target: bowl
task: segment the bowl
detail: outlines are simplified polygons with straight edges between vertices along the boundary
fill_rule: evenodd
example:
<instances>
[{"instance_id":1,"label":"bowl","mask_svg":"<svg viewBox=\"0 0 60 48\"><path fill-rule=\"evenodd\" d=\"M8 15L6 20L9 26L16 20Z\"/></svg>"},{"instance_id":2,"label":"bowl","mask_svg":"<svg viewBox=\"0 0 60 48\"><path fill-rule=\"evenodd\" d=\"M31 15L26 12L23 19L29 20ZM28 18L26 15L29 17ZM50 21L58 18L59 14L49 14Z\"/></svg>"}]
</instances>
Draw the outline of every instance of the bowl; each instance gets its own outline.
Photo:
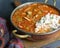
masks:
<instances>
[{"instance_id":1,"label":"bowl","mask_svg":"<svg viewBox=\"0 0 60 48\"><path fill-rule=\"evenodd\" d=\"M12 17L16 10L17 10L24 7L25 6L32 4L37 3L43 4L49 6L53 8L59 12L60 12L60 10L54 6L44 3L36 2L29 2L22 4L15 8L11 14L11 18L10 16L11 22L13 25L17 30L13 30L12 33L17 37L21 38L25 38L29 40L34 41L44 39L48 38L60 31L60 27L53 31L47 33L41 34L39 34L27 32L23 30L16 26L12 20ZM16 34L16 32L19 32L24 33L24 35ZM18 31L18 30L19 30L20 31Z\"/></svg>"}]
</instances>

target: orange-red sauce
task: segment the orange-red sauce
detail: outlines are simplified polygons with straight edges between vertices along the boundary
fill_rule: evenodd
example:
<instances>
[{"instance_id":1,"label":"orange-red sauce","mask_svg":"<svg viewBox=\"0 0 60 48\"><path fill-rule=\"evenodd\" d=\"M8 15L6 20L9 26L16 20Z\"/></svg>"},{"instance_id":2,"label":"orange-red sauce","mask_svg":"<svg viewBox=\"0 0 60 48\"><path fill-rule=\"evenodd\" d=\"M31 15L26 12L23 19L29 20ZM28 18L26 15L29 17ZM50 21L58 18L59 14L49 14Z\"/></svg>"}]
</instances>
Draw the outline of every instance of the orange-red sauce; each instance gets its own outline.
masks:
<instances>
[{"instance_id":1,"label":"orange-red sauce","mask_svg":"<svg viewBox=\"0 0 60 48\"><path fill-rule=\"evenodd\" d=\"M50 6L38 3L34 3L36 4L27 5L29 6L24 6L24 7L17 10L15 12L12 17L12 20L15 25L21 29L27 32L34 32L35 27L35 23L39 20L42 19L40 18L44 16L48 13L55 14L59 15L59 12L55 9Z\"/></svg>"}]
</instances>

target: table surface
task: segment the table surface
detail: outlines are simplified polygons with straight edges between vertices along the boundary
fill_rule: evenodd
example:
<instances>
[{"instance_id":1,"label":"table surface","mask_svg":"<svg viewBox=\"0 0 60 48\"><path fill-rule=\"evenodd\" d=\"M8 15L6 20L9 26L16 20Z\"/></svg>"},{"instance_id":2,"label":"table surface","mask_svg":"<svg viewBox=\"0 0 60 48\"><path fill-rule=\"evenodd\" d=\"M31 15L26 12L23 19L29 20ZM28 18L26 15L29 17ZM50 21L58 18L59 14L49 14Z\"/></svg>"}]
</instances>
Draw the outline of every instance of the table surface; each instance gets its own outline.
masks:
<instances>
[{"instance_id":1,"label":"table surface","mask_svg":"<svg viewBox=\"0 0 60 48\"><path fill-rule=\"evenodd\" d=\"M10 17L11 13L15 7L12 5L13 1L14 0L0 0L0 17L2 17L6 19L6 20L10 22ZM45 46L42 47L49 47L50 45L51 48L55 48L56 46L60 46L60 41L56 41L56 42L49 44ZM21 2L22 3L35 1L39 2L43 2L45 0L20 0ZM60 0L57 0L56 8L57 7L59 10L60 8ZM49 0L48 3L49 4L53 5L53 1L51 0Z\"/></svg>"}]
</instances>

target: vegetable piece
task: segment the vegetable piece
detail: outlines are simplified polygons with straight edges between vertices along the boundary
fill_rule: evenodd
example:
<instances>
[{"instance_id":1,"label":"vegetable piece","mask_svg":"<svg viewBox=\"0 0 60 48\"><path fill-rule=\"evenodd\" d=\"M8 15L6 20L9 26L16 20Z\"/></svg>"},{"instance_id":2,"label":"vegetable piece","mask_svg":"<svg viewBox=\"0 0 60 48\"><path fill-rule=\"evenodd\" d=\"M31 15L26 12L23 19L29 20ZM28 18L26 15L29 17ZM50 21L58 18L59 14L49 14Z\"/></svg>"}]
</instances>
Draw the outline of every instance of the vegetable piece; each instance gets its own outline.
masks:
<instances>
[{"instance_id":1,"label":"vegetable piece","mask_svg":"<svg viewBox=\"0 0 60 48\"><path fill-rule=\"evenodd\" d=\"M23 18L27 20L27 21L31 21L29 18L25 17Z\"/></svg>"},{"instance_id":2,"label":"vegetable piece","mask_svg":"<svg viewBox=\"0 0 60 48\"><path fill-rule=\"evenodd\" d=\"M29 27L27 25L26 29L29 30Z\"/></svg>"},{"instance_id":3,"label":"vegetable piece","mask_svg":"<svg viewBox=\"0 0 60 48\"><path fill-rule=\"evenodd\" d=\"M18 26L21 28L25 28L23 26L19 24Z\"/></svg>"},{"instance_id":4,"label":"vegetable piece","mask_svg":"<svg viewBox=\"0 0 60 48\"><path fill-rule=\"evenodd\" d=\"M17 21L20 22L22 21L22 18L18 18Z\"/></svg>"},{"instance_id":5,"label":"vegetable piece","mask_svg":"<svg viewBox=\"0 0 60 48\"><path fill-rule=\"evenodd\" d=\"M16 18L18 22L22 21L22 18L20 16L16 16Z\"/></svg>"},{"instance_id":6,"label":"vegetable piece","mask_svg":"<svg viewBox=\"0 0 60 48\"><path fill-rule=\"evenodd\" d=\"M38 13L38 14L42 14L43 12L41 9Z\"/></svg>"},{"instance_id":7,"label":"vegetable piece","mask_svg":"<svg viewBox=\"0 0 60 48\"><path fill-rule=\"evenodd\" d=\"M27 13L27 15L32 15L32 13L33 12L29 11L25 13Z\"/></svg>"}]
</instances>

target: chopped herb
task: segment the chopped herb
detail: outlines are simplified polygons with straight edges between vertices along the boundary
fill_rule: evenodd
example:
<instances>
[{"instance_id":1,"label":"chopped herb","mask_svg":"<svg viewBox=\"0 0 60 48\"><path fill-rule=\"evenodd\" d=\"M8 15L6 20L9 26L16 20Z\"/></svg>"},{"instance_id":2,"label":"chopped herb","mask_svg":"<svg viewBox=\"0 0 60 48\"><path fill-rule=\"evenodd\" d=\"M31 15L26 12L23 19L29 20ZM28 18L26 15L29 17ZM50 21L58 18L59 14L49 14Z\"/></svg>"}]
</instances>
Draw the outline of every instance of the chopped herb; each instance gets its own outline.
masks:
<instances>
[{"instance_id":1,"label":"chopped herb","mask_svg":"<svg viewBox=\"0 0 60 48\"><path fill-rule=\"evenodd\" d=\"M45 19L43 19L43 23L45 23Z\"/></svg>"},{"instance_id":2,"label":"chopped herb","mask_svg":"<svg viewBox=\"0 0 60 48\"><path fill-rule=\"evenodd\" d=\"M55 28L52 28L50 29L55 30Z\"/></svg>"},{"instance_id":3,"label":"chopped herb","mask_svg":"<svg viewBox=\"0 0 60 48\"><path fill-rule=\"evenodd\" d=\"M53 16L51 16L50 19L53 19Z\"/></svg>"}]
</instances>

